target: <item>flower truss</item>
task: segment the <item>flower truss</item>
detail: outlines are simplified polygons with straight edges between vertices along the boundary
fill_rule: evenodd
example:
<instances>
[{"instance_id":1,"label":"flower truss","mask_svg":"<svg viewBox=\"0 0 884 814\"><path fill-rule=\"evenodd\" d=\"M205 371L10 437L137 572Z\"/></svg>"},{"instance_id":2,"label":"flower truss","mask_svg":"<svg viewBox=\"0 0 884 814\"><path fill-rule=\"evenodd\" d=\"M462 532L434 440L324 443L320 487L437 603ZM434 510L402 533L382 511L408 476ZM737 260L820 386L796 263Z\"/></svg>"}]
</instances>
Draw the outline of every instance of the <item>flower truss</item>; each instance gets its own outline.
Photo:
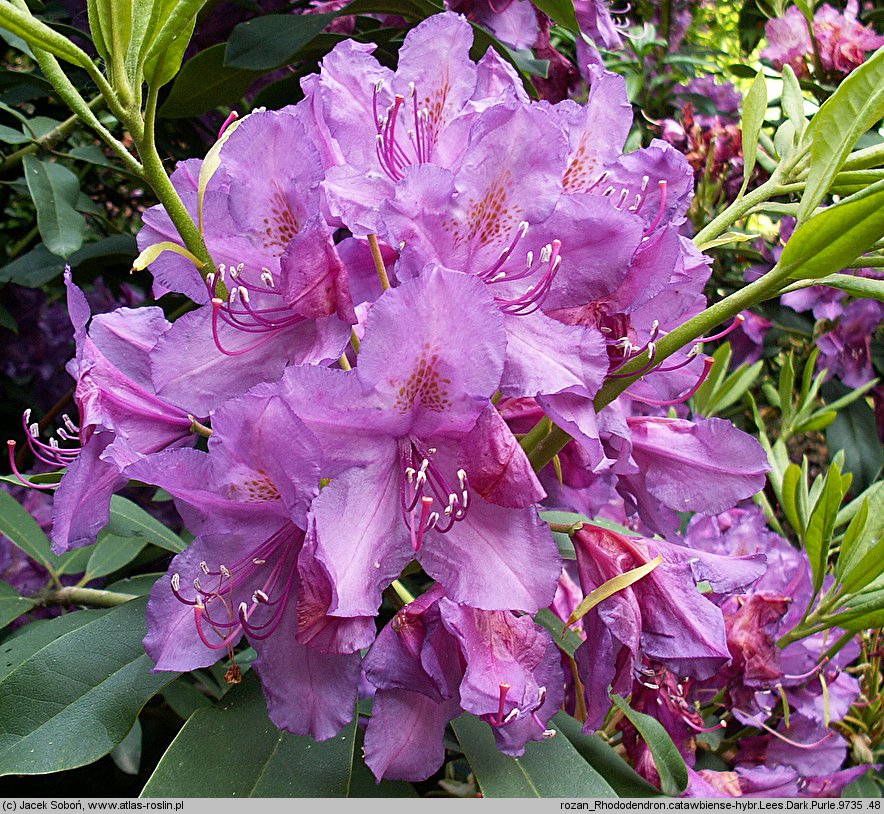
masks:
<instances>
[{"instance_id":1,"label":"flower truss","mask_svg":"<svg viewBox=\"0 0 884 814\"><path fill-rule=\"evenodd\" d=\"M442 765L446 724L467 710L488 724L501 751L518 757L528 742L556 736L550 720L559 709L581 710L586 732L603 725L614 690L662 722L691 766L699 733L731 715L765 733L743 748L735 771L712 781L701 769L692 774L692 792L726 794L785 786L815 789L840 766L845 743L828 728L829 708L846 709L858 691L854 680L820 655L825 645L812 639L777 652L773 645L810 603L806 558L765 530L759 516L736 505L762 489L769 464L760 443L724 419L688 419L682 405L701 385L712 363L696 344L658 361L655 347L671 330L704 309L710 262L687 238L695 168L666 140L623 154L633 115L622 77L591 66L588 102L530 102L515 71L493 51L471 60L472 30L465 17L446 11L407 33L395 72L374 59L373 45L342 41L303 82L304 100L278 112L258 110L229 126L205 159L181 162L171 178L215 265L198 269L162 206L147 210L138 243L150 259L156 293L178 291L196 304L171 324L157 308L123 309L92 318L80 289L66 280L78 352L68 369L75 378L79 420L65 417L60 442L43 443L35 424L26 439L42 462L68 467L55 498L53 539L59 553L92 541L107 521L110 496L132 479L168 490L195 537L151 592L145 647L159 670L186 672L231 656L243 639L253 648L271 719L282 729L323 740L333 737L355 714L358 693L375 696L364 755L377 778L423 780ZM587 524L573 536L576 560L563 560L543 508L606 516L634 534ZM385 593L404 573L422 573L430 587L383 624L378 616ZM551 634L532 617L548 607L581 638L573 675ZM552 420L575 440L537 474L528 458ZM579 600L616 577L643 567L648 573L570 622ZM452 4L505 29L529 4ZM623 720L623 741L640 772L656 778L645 744ZM640 356L642 377L601 410L593 402L604 385L633 375ZM576 4L587 25L620 38L601 3ZM771 704L783 692L795 710L786 730L766 726ZM697 712L713 695L723 700L712 723ZM842 42L833 65L852 58ZM695 515L683 534L681 512Z\"/></svg>"}]
</instances>

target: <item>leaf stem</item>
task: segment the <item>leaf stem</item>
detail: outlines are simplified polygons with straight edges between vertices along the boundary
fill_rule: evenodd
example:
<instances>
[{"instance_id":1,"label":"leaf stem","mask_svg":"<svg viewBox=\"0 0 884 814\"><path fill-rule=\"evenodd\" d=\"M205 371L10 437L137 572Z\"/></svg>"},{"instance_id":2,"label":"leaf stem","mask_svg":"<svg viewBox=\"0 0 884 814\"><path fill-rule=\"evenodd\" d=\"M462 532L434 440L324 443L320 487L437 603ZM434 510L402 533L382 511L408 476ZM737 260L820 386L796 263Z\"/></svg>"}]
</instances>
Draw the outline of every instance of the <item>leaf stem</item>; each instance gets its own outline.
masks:
<instances>
[{"instance_id":1,"label":"leaf stem","mask_svg":"<svg viewBox=\"0 0 884 814\"><path fill-rule=\"evenodd\" d=\"M37 607L47 607L54 606L67 607L73 605L89 605L95 607L112 608L137 598L136 595L102 590L71 586L67 586L45 592L37 597Z\"/></svg>"}]
</instances>

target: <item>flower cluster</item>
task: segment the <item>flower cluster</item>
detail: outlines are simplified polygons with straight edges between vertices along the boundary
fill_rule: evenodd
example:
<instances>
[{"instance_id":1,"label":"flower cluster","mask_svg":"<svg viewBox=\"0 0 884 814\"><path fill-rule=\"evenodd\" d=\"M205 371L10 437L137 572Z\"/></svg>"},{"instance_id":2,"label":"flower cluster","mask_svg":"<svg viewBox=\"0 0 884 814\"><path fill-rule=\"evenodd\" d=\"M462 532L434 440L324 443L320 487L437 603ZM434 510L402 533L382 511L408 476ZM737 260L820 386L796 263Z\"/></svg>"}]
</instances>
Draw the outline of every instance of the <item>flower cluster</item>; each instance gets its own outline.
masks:
<instances>
[{"instance_id":1,"label":"flower cluster","mask_svg":"<svg viewBox=\"0 0 884 814\"><path fill-rule=\"evenodd\" d=\"M365 741L367 763L379 778L423 779L444 760L444 727L464 709L486 721L505 754L520 755L528 742L554 736L550 720L560 708L581 709L587 732L601 726L610 707L608 691L627 693L671 726L685 752L703 722L696 702L709 687L728 687L736 714L760 721L777 678L815 727L813 689L797 680L788 649L776 674L755 679L743 669L774 637L799 586L763 584L767 548L717 547L694 532L680 538L681 514L720 515L763 488L768 463L760 444L724 419L689 419L683 405L707 375L711 363L697 345L658 361L656 342L703 308L710 263L685 236L694 172L684 156L663 140L624 155L632 114L622 77L593 68L587 104L530 102L513 69L491 50L474 63L471 27L450 11L429 19L407 34L395 72L375 60L371 45L345 40L303 81L304 101L278 112L258 111L228 126L205 159L180 163L171 179L205 241L214 266L198 269L162 207L146 211L138 245L150 260L156 291L184 293L196 306L171 324L158 308L122 309L92 318L81 292L68 277L69 307L75 330L78 424L68 418L62 444L27 438L44 461L68 465L56 497L52 537L58 552L92 541L106 521L110 495L132 479L168 490L195 538L151 592L145 647L159 670L189 671L231 656L243 638L253 647L271 718L282 729L327 740L352 718L360 685L376 695ZM567 620L582 596L639 567L647 573L578 619L577 674L565 669L557 643L532 617L547 606ZM542 507L610 517L636 536L587 524L574 535L576 563L563 561ZM433 585L383 624L379 617L385 590L405 572L422 571ZM574 438L551 465L534 472L529 457L548 431L550 419ZM603 410L593 406L600 389L640 356L642 377Z\"/></svg>"},{"instance_id":2,"label":"flower cluster","mask_svg":"<svg viewBox=\"0 0 884 814\"><path fill-rule=\"evenodd\" d=\"M764 27L768 45L761 51L761 56L770 60L778 70L785 65L789 64L798 76L807 76L817 53L820 68L828 73L844 75L852 71L865 61L866 53L884 45L884 36L877 35L870 26L864 26L858 21L859 0L848 0L845 10L841 13L826 2L816 12L811 26L797 5L790 6L782 17L769 20Z\"/></svg>"}]
</instances>

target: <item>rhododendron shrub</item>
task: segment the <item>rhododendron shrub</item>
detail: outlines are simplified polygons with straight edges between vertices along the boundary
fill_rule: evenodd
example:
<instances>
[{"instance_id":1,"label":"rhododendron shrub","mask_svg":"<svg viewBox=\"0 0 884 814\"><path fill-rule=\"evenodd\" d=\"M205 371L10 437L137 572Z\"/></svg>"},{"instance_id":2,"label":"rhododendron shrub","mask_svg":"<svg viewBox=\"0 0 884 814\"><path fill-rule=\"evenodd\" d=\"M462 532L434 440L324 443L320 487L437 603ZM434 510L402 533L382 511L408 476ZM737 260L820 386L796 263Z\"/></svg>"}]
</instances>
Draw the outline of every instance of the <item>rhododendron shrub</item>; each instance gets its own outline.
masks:
<instances>
[{"instance_id":1,"label":"rhododendron shrub","mask_svg":"<svg viewBox=\"0 0 884 814\"><path fill-rule=\"evenodd\" d=\"M884 54L852 5L842 15L823 5L811 24L795 7L769 23L767 57L785 70L781 107L770 114L763 71L744 95L706 74L674 86L672 116L643 141L631 83L602 56L638 46L652 24L597 2L454 3L393 18L367 4L354 18L340 2L261 17L235 28L217 70L267 74L226 119L200 109L218 136L172 165L159 151L157 119L187 108L188 84L219 43L179 68L199 4L180 2L169 15L136 13L132 28L91 8L90 29L99 62L16 3L0 10L0 25L24 40L65 101L157 200L143 211L131 263L157 303L93 313L79 268L62 275L74 343L71 394L44 417L29 409L8 443L11 482L52 496L51 526L2 493L0 529L14 548L4 555L3 607L17 626L55 607L94 607L24 628L3 692L11 700L42 658L69 665L86 652L102 653L76 682L36 683L43 706L33 714L0 700L0 722L38 747L0 751L4 773L61 772L111 753L125 772L145 735L135 723L144 704L168 703L181 730L143 789L149 795L302 794L523 794L506 779L513 758L543 796L838 796L846 788L877 789L881 673L877 633L882 605L880 487L866 455L858 465L848 450L793 462L797 437L819 446L819 431L864 408L875 377L874 333L881 318L882 152L874 145L851 152L884 115L884 104L867 90L884 80ZM275 26L323 49L318 63L300 73L297 103L272 105L275 69L307 57L259 52L250 38ZM805 36L827 72L854 72L809 121L796 77ZM81 66L132 140L121 142L63 81L65 62ZM795 339L780 353L770 301L816 318L814 352ZM764 211L795 214L753 270L740 254ZM72 711L90 695L90 709L57 738L81 740L80 753L39 738L44 706ZM236 747L205 764L190 746L208 738ZM25 157L32 192L62 171ZM51 235L44 202L34 191L42 239ZM852 128L844 120L861 98L865 107ZM707 96L716 113L693 107Z\"/></svg>"}]
</instances>

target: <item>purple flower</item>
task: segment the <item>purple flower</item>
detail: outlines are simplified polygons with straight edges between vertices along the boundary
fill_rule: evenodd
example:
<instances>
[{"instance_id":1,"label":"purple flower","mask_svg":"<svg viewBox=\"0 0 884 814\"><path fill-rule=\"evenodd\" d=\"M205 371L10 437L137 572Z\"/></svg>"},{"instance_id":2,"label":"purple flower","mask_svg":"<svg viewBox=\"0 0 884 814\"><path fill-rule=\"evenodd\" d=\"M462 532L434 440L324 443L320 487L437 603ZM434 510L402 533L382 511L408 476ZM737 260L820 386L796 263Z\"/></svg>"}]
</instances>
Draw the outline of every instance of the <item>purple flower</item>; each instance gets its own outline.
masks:
<instances>
[{"instance_id":1,"label":"purple flower","mask_svg":"<svg viewBox=\"0 0 884 814\"><path fill-rule=\"evenodd\" d=\"M732 349L731 366L736 367L745 364L751 365L760 359L764 350L764 340L772 325L770 321L750 311L741 312L743 320L739 327L734 331L729 340ZM781 301L785 300L785 294Z\"/></svg>"},{"instance_id":2,"label":"purple flower","mask_svg":"<svg viewBox=\"0 0 884 814\"><path fill-rule=\"evenodd\" d=\"M516 757L524 753L526 742L551 737L556 733L546 727L561 704L563 680L557 649L548 632L529 619L506 611L481 611L454 602L447 598L441 585L437 585L401 610L380 634L365 659L365 675L377 688L372 716L365 737L366 762L378 778L425 780L444 760L443 736L446 724L466 709L491 725L499 750Z\"/></svg>"},{"instance_id":3,"label":"purple flower","mask_svg":"<svg viewBox=\"0 0 884 814\"><path fill-rule=\"evenodd\" d=\"M497 38L514 49L521 50L533 47L538 37L538 16L530 0L446 0L445 7L451 11L458 12L487 29Z\"/></svg>"},{"instance_id":4,"label":"purple flower","mask_svg":"<svg viewBox=\"0 0 884 814\"><path fill-rule=\"evenodd\" d=\"M817 367L828 369L827 378L835 377L851 388L859 387L874 378L871 362L871 339L884 317L884 304L870 299L860 299L849 303L833 328L817 338L817 345L820 350Z\"/></svg>"},{"instance_id":5,"label":"purple flower","mask_svg":"<svg viewBox=\"0 0 884 814\"><path fill-rule=\"evenodd\" d=\"M171 562L169 579L156 582L148 606L148 631L144 645L159 670L191 670L213 664L223 652L233 657L233 649L243 635L259 654L255 664L262 681L271 718L278 727L321 740L331 737L352 718L360 663L358 650L372 642L375 628L371 619L329 619L320 603L331 594L327 580L312 560L314 533L307 512L311 501L319 493L320 451L315 439L280 396L247 395L227 403L212 415L213 432L206 453L193 450L171 450L144 459L125 470L127 475L168 489L196 539Z\"/></svg>"},{"instance_id":6,"label":"purple flower","mask_svg":"<svg viewBox=\"0 0 884 814\"><path fill-rule=\"evenodd\" d=\"M481 282L470 275L434 270L384 293L369 312L356 369L348 372L310 367L291 367L278 387L322 444L326 462L323 474L332 479L313 503L317 532L316 558L327 571L335 591L329 614L342 617L375 615L382 589L415 557L430 576L444 584L451 599L489 610L516 608L531 612L550 602L560 566L553 538L531 505L544 495L522 450L489 400L500 385L506 342L501 314Z\"/></svg>"},{"instance_id":7,"label":"purple flower","mask_svg":"<svg viewBox=\"0 0 884 814\"><path fill-rule=\"evenodd\" d=\"M765 25L765 33L768 43L761 53L761 57L769 59L778 70L782 70L784 65L789 64L798 76L806 76L808 72L806 59L812 52L812 44L807 21L798 6L791 5L782 17L769 19Z\"/></svg>"},{"instance_id":8,"label":"purple flower","mask_svg":"<svg viewBox=\"0 0 884 814\"><path fill-rule=\"evenodd\" d=\"M347 274L332 240L332 231L319 216L319 183L323 175L322 157L304 125L306 107L302 105L280 111L254 113L229 128L219 154L220 164L200 197L200 175L205 165L195 160L181 164L171 178L195 221L199 223L217 269L204 279L190 260L166 250L150 267L161 288L179 291L205 306L181 317L158 345L153 368L159 394L172 398L185 398L203 413L261 381L278 378L286 364L329 363L339 358L355 321ZM145 212L145 227L138 236L141 250L159 242L180 240L162 206ZM221 299L218 286L223 283L229 291Z\"/></svg>"},{"instance_id":9,"label":"purple flower","mask_svg":"<svg viewBox=\"0 0 884 814\"><path fill-rule=\"evenodd\" d=\"M128 481L121 469L139 458L169 447L192 444L192 416L176 403L157 397L151 374L151 360L156 343L169 326L160 308L122 309L94 317L87 332L91 314L89 304L67 271L68 304L76 345L76 357L68 363L67 370L77 381L74 397L79 413L79 425L65 415L63 428L57 431L60 440L40 441L38 424L29 424L30 410L23 417L27 441L38 462L54 467L68 467L55 494L52 534L54 550L60 553L92 542L109 520L110 496ZM9 442L11 464L16 472L13 456L14 442Z\"/></svg>"},{"instance_id":10,"label":"purple flower","mask_svg":"<svg viewBox=\"0 0 884 814\"><path fill-rule=\"evenodd\" d=\"M884 43L884 36L877 35L870 26L863 26L858 20L858 0L849 0L843 13L828 4L822 5L815 13L813 26L819 49L820 61L824 70L845 73L849 73L865 61L866 52L880 48Z\"/></svg>"},{"instance_id":11,"label":"purple flower","mask_svg":"<svg viewBox=\"0 0 884 814\"><path fill-rule=\"evenodd\" d=\"M663 556L663 562L646 576L598 604L582 618L586 642L578 648L575 656L585 690L585 701L588 714L585 727L588 732L600 725L609 707L608 691L628 694L632 687L635 674L652 662L659 662L678 675L703 679L713 675L730 660L725 634L724 618L716 606L697 591L696 584L703 579L710 582L715 590L731 591L750 583L762 573L763 564L754 560L711 560L686 547L672 546L656 540L632 539L600 527L585 524L574 536L581 587L585 595L615 576L649 563L656 556Z\"/></svg>"}]
</instances>

